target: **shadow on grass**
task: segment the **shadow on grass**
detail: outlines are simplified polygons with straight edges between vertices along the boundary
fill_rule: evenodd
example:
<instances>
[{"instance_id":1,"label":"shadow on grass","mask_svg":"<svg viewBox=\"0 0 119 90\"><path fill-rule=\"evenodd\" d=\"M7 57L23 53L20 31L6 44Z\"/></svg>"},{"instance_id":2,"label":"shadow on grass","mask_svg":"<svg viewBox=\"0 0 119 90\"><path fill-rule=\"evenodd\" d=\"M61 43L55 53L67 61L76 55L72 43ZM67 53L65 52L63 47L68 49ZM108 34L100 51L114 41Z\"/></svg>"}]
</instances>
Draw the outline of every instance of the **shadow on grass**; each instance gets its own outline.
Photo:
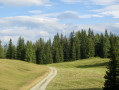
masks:
<instances>
[{"instance_id":1,"label":"shadow on grass","mask_svg":"<svg viewBox=\"0 0 119 90\"><path fill-rule=\"evenodd\" d=\"M0 90L7 90L9 89L0 88Z\"/></svg>"},{"instance_id":2,"label":"shadow on grass","mask_svg":"<svg viewBox=\"0 0 119 90\"><path fill-rule=\"evenodd\" d=\"M89 65L75 66L78 68L85 68L98 67L103 66L107 66L108 62L103 62L105 63L100 63Z\"/></svg>"},{"instance_id":3,"label":"shadow on grass","mask_svg":"<svg viewBox=\"0 0 119 90\"><path fill-rule=\"evenodd\" d=\"M63 90L102 90L102 88L88 88L86 89L60 89Z\"/></svg>"}]
</instances>

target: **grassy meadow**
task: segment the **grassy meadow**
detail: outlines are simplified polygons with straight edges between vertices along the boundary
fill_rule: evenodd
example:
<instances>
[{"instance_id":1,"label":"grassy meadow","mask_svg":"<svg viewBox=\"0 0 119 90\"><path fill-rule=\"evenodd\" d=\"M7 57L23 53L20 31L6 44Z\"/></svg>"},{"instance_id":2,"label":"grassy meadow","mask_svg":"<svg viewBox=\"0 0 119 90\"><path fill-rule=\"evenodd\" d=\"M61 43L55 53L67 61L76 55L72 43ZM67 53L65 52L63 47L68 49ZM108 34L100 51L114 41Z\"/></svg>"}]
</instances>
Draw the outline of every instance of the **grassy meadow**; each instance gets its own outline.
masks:
<instances>
[{"instance_id":1,"label":"grassy meadow","mask_svg":"<svg viewBox=\"0 0 119 90\"><path fill-rule=\"evenodd\" d=\"M31 64L33 63L28 63L23 61L15 60L10 60L0 59L0 90L26 90L31 87L38 82L48 74L50 70L45 66L41 65Z\"/></svg>"},{"instance_id":2,"label":"grassy meadow","mask_svg":"<svg viewBox=\"0 0 119 90\"><path fill-rule=\"evenodd\" d=\"M55 63L53 64L48 65L48 66L57 67L55 68L59 71L58 72L57 76L53 79L49 85L48 84L47 90L102 90L102 88L104 84L104 78L107 62L108 64L109 59L95 58L88 58L90 59L85 59L79 60L72 62Z\"/></svg>"}]
</instances>

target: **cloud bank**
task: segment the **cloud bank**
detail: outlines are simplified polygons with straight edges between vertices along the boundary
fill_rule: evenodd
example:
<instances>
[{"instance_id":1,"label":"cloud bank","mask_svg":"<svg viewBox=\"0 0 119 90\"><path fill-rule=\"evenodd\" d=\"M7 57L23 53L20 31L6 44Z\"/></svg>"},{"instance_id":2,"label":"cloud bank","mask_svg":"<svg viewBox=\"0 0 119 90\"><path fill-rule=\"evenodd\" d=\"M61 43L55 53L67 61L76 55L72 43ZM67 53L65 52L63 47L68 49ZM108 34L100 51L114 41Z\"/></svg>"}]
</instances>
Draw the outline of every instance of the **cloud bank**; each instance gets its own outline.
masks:
<instances>
[{"instance_id":1,"label":"cloud bank","mask_svg":"<svg viewBox=\"0 0 119 90\"><path fill-rule=\"evenodd\" d=\"M0 0L0 4L2 4L8 6L31 6L35 5L38 6L43 5L50 2L49 0Z\"/></svg>"},{"instance_id":2,"label":"cloud bank","mask_svg":"<svg viewBox=\"0 0 119 90\"><path fill-rule=\"evenodd\" d=\"M95 31L93 32L98 32L100 33L105 31L105 29L109 29L108 30L113 32L116 33L119 29L119 23L109 24L98 24L92 25L76 24L64 24L58 23L58 19L56 18L52 18L40 16L15 16L17 17L12 17L0 18L0 37L3 43L7 43L11 37L16 44L16 42L19 36L21 36L25 38L27 40L35 41L39 39L41 37L45 39L43 40L46 40L50 38L53 39L54 36L57 32L62 33L65 35L69 35L72 30L77 31L83 29L84 29L88 30L89 28L89 27L93 29Z\"/></svg>"}]
</instances>

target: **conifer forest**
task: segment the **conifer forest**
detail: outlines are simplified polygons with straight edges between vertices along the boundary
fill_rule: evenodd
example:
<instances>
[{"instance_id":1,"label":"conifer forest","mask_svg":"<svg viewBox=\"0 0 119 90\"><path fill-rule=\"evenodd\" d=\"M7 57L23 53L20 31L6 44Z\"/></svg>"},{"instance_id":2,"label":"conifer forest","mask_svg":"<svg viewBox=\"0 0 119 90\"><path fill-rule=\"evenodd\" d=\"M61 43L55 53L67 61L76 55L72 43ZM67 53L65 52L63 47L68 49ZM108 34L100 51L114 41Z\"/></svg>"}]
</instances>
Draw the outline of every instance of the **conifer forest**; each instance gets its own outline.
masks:
<instances>
[{"instance_id":1,"label":"conifer forest","mask_svg":"<svg viewBox=\"0 0 119 90\"><path fill-rule=\"evenodd\" d=\"M33 41L27 41L25 44L25 41L23 37L19 37L17 44L18 45L14 45L12 42L12 39L10 39L9 43L4 45L1 45L1 40L0 43L0 58L5 59L3 58L9 59L13 59L20 60L33 63L40 64L47 64L63 62L79 60L81 59L82 60L86 58L95 57L107 58L111 58L108 65L107 64L107 69L106 74L104 78L105 78L104 88L102 89L107 90L118 90L119 88L119 47L119 36L116 35L110 32L109 34L107 30L105 30L105 33L97 34L99 33L94 34L93 30L91 30L90 27L87 33L86 30L83 30L75 32L74 31L70 33L70 35L68 38L62 34L60 35L57 33L54 37L53 41L50 39L46 41L45 42L43 38L41 38L34 43L31 42Z\"/></svg>"}]
</instances>

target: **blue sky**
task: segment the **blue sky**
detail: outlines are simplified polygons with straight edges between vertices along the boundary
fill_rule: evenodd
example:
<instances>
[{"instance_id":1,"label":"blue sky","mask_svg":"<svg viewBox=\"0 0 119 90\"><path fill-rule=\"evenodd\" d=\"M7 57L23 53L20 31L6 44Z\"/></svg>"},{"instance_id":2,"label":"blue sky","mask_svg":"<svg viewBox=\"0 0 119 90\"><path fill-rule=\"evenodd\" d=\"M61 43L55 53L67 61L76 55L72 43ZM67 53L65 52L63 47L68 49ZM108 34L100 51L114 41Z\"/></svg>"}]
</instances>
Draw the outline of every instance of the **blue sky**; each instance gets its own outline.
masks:
<instances>
[{"instance_id":1,"label":"blue sky","mask_svg":"<svg viewBox=\"0 0 119 90\"><path fill-rule=\"evenodd\" d=\"M11 37L16 44L16 42L19 36L23 36L26 40L30 40L34 41L39 39L41 37L45 39L43 40L47 40L50 36L51 39L57 32L62 33L65 35L69 35L70 32L74 30L74 31L78 31L79 30L84 29L88 30L89 26L95 33L100 33L105 31L106 28L110 32L112 32L116 34L119 34L119 0L0 0L0 38L4 44L8 42Z\"/></svg>"}]
</instances>

